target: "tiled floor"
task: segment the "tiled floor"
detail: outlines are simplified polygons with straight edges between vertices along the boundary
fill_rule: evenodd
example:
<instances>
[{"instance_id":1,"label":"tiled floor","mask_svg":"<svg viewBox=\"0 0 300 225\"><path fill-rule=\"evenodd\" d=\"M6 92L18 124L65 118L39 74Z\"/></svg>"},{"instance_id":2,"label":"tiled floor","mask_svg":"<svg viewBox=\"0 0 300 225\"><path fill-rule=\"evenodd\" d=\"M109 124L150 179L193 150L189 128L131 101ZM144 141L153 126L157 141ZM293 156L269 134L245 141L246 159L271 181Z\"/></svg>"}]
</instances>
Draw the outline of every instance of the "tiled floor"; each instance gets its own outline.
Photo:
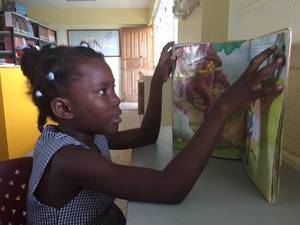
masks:
<instances>
[{"instance_id":1,"label":"tiled floor","mask_svg":"<svg viewBox=\"0 0 300 225\"><path fill-rule=\"evenodd\" d=\"M142 120L142 116L137 114L137 110L122 110L122 122L120 125L120 130L125 130L138 127L140 126ZM126 149L128 150L111 150L111 152L112 160L117 163L121 164L130 165L131 163L131 149ZM116 199L116 204L120 207L126 217L127 211L127 201L125 200L120 199Z\"/></svg>"}]
</instances>

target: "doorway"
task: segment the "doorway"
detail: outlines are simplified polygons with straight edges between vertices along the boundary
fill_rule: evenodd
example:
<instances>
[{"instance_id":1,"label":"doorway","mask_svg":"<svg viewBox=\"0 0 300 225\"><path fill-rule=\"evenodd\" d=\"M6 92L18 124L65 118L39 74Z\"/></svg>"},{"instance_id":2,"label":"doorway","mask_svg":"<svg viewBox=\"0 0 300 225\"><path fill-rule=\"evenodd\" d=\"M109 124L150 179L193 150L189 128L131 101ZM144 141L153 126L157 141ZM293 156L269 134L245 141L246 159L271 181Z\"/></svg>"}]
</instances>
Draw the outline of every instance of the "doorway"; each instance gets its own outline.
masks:
<instances>
[{"instance_id":1,"label":"doorway","mask_svg":"<svg viewBox=\"0 0 300 225\"><path fill-rule=\"evenodd\" d=\"M137 102L138 98L138 83L139 77L141 73L148 73L148 71L153 71L153 47L152 28L146 27L136 27L132 28L121 28L121 74L122 90L121 97L122 101L129 102Z\"/></svg>"}]
</instances>

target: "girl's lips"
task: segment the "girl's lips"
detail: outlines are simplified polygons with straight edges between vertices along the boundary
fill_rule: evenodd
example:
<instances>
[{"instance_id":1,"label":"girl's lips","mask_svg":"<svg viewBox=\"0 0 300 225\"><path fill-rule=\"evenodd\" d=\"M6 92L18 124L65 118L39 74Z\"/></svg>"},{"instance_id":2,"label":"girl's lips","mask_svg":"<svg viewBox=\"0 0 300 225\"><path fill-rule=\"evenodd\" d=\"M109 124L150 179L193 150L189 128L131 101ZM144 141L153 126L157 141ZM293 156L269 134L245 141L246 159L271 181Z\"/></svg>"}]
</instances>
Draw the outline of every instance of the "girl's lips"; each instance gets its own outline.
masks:
<instances>
[{"instance_id":1,"label":"girl's lips","mask_svg":"<svg viewBox=\"0 0 300 225\"><path fill-rule=\"evenodd\" d=\"M112 119L113 123L118 123L118 124L122 122L121 114L121 110L116 113L114 114L113 115Z\"/></svg>"},{"instance_id":2,"label":"girl's lips","mask_svg":"<svg viewBox=\"0 0 300 225\"><path fill-rule=\"evenodd\" d=\"M119 116L114 116L112 120L113 123L117 123L118 124L122 122L122 118Z\"/></svg>"}]
</instances>

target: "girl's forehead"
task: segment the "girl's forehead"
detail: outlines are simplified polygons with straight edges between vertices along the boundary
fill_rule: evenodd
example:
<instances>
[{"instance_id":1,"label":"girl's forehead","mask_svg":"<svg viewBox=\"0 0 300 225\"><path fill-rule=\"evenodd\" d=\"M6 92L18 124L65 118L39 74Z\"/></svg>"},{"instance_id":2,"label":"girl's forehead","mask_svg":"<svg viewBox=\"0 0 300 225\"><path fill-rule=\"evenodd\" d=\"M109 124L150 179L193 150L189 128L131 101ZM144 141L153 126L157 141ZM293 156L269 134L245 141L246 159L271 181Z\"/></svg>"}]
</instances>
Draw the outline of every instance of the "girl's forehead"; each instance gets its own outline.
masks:
<instances>
[{"instance_id":1,"label":"girl's forehead","mask_svg":"<svg viewBox=\"0 0 300 225\"><path fill-rule=\"evenodd\" d=\"M101 83L108 83L114 82L114 78L111 70L107 63L101 60L90 60L80 65L79 70L79 71L81 74L81 78L80 80L87 82L96 83L100 84Z\"/></svg>"},{"instance_id":2,"label":"girl's forehead","mask_svg":"<svg viewBox=\"0 0 300 225\"><path fill-rule=\"evenodd\" d=\"M103 71L110 70L110 68L106 62L100 59L96 58L84 58L79 64L79 70L84 73L85 71L98 70Z\"/></svg>"}]
</instances>

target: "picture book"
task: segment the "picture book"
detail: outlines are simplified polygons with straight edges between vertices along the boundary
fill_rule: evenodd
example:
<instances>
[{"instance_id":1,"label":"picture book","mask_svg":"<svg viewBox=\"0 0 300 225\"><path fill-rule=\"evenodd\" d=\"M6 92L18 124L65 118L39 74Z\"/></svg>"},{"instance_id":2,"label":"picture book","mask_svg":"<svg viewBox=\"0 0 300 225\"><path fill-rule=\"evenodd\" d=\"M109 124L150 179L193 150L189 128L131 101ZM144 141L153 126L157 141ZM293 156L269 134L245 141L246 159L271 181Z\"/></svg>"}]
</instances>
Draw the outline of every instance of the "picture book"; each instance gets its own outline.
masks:
<instances>
[{"instance_id":1,"label":"picture book","mask_svg":"<svg viewBox=\"0 0 300 225\"><path fill-rule=\"evenodd\" d=\"M284 66L278 69L270 76L262 81L260 85L265 86L276 84L283 84L286 88L279 96L267 97L256 100L246 109L241 110L231 115L226 124L214 151L212 156L229 159L243 159L247 173L252 181L268 200L271 204L276 202L279 189L279 171L281 159L283 132L283 121L286 99L291 42L291 32L289 28L253 39L220 43L201 43L179 44L174 46L173 53L177 58L176 65L173 72L173 147L179 149L184 148L200 126L219 96L231 86L242 74L248 66L253 57L270 47L276 45L278 49L261 66L271 63L281 55L285 60Z\"/></svg>"}]
</instances>

